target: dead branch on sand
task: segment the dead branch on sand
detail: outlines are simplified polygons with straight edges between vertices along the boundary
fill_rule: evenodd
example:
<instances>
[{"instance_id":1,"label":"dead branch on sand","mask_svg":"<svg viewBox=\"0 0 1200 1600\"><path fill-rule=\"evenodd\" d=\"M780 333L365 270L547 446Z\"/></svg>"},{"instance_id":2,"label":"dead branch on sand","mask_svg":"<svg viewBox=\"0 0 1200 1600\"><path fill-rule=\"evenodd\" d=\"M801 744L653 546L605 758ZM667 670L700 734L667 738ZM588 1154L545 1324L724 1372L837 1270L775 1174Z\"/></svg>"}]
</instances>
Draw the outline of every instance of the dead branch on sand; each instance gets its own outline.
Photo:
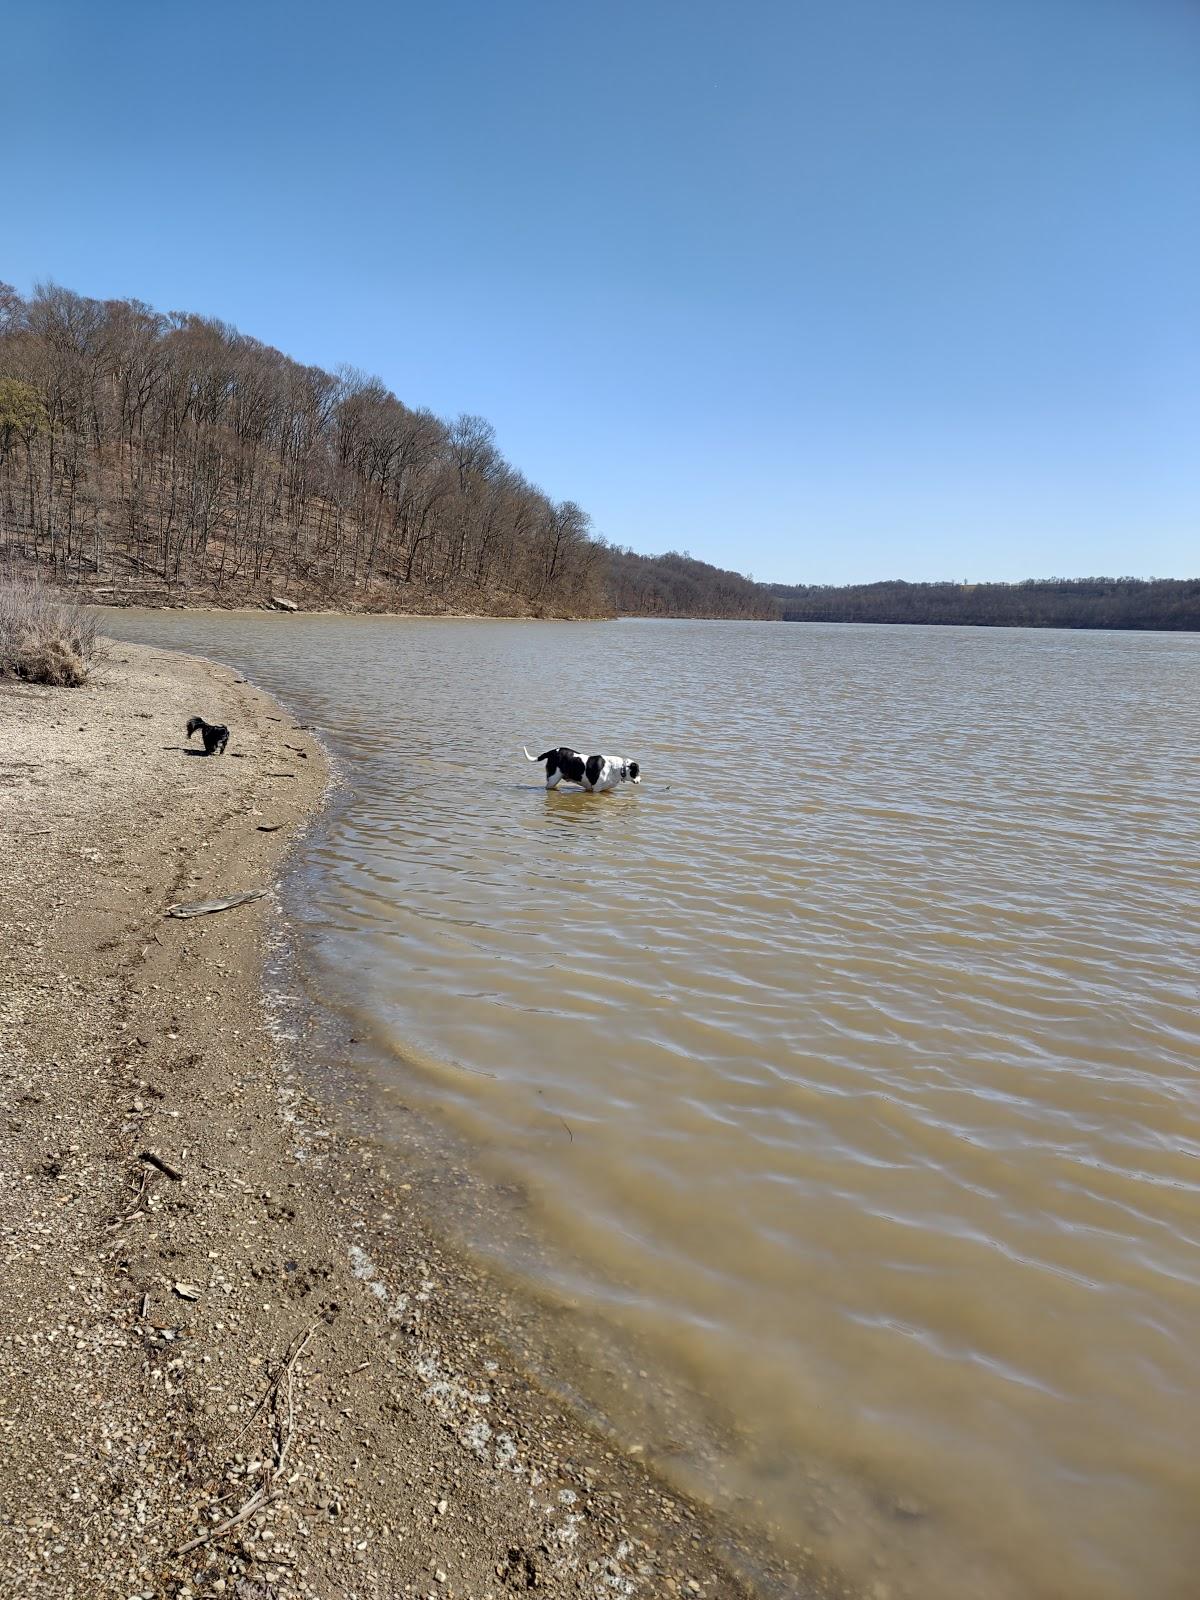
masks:
<instances>
[{"instance_id":1,"label":"dead branch on sand","mask_svg":"<svg viewBox=\"0 0 1200 1600\"><path fill-rule=\"evenodd\" d=\"M240 1509L230 1517L174 1550L173 1556L180 1556L211 1542L252 1517L259 1511L282 1494L280 1482L294 1435L293 1369L318 1324L314 1323L285 1355L279 1370L258 1402L237 1438L241 1438L266 1403L274 1403L274 1435L275 1455L269 1478ZM286 1413L280 1416L279 1397L281 1385L286 1382Z\"/></svg>"}]
</instances>

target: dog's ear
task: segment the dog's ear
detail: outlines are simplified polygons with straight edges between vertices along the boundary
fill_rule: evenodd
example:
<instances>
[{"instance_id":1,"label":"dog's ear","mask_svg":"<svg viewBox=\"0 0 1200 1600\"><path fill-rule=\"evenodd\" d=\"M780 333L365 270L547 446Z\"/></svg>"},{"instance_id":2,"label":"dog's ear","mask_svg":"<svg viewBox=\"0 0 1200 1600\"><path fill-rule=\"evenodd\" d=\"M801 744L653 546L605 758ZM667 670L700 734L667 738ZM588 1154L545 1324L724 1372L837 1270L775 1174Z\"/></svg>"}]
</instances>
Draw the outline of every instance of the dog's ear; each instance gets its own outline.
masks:
<instances>
[{"instance_id":1,"label":"dog's ear","mask_svg":"<svg viewBox=\"0 0 1200 1600\"><path fill-rule=\"evenodd\" d=\"M639 764L635 761L629 764L629 774L631 779L635 781L639 778L640 770Z\"/></svg>"}]
</instances>

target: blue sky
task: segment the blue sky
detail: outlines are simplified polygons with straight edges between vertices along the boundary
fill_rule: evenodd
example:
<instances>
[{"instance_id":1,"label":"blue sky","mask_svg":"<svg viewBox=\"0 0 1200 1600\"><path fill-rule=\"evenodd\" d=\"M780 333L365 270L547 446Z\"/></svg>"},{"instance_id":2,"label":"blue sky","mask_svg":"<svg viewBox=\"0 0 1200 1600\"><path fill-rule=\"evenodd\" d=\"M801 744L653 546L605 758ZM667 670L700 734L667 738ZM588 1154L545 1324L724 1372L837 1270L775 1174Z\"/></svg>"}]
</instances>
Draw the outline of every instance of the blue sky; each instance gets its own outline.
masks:
<instances>
[{"instance_id":1,"label":"blue sky","mask_svg":"<svg viewBox=\"0 0 1200 1600\"><path fill-rule=\"evenodd\" d=\"M487 415L508 458L554 497L578 499L607 538L650 553L676 547L768 580L795 581L1200 573L1200 7L1190 0L806 0L731 5L702 0L444 0L440 3L39 3L6 9L2 42L7 128L0 275L25 292L46 277L85 293L213 314L305 361L376 372L407 403Z\"/></svg>"}]
</instances>

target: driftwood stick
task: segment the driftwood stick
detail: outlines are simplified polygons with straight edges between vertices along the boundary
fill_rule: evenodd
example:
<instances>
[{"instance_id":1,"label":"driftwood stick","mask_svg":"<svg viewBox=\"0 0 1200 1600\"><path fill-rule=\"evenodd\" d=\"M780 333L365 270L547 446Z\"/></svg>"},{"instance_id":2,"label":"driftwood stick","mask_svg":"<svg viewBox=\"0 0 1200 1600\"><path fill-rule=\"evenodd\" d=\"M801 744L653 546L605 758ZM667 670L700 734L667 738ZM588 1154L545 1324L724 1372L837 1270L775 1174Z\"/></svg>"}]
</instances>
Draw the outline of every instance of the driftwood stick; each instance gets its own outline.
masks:
<instances>
[{"instance_id":1,"label":"driftwood stick","mask_svg":"<svg viewBox=\"0 0 1200 1600\"><path fill-rule=\"evenodd\" d=\"M190 904L178 904L168 907L164 915L176 918L189 918L230 909L261 898L267 894L267 889L258 889L225 898Z\"/></svg>"},{"instance_id":2,"label":"driftwood stick","mask_svg":"<svg viewBox=\"0 0 1200 1600\"><path fill-rule=\"evenodd\" d=\"M152 1151L147 1150L140 1153L139 1159L147 1162L172 1180L178 1182L183 1181L184 1174L177 1170Z\"/></svg>"}]
</instances>

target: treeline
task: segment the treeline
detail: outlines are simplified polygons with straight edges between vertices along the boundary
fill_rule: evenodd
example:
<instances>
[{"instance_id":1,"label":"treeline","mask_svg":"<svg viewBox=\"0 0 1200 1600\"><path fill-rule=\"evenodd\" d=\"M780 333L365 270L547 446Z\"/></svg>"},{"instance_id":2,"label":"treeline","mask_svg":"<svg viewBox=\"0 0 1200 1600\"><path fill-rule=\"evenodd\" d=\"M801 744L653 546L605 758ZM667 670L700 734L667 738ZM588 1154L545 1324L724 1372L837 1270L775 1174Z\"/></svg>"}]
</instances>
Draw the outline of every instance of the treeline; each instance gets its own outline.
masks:
<instances>
[{"instance_id":1,"label":"treeline","mask_svg":"<svg viewBox=\"0 0 1200 1600\"><path fill-rule=\"evenodd\" d=\"M281 594L300 604L369 609L581 616L607 615L1200 630L1200 580L1078 579L971 585L889 582L847 587L764 585L680 553L650 558L605 544L577 503L551 499L502 457L488 422L465 413L451 422L399 401L379 380L345 367L334 373L300 363L219 321L186 313L162 314L137 301L96 301L50 284L26 298L0 283L0 572L43 576L91 597L121 602L238 604Z\"/></svg>"},{"instance_id":2,"label":"treeline","mask_svg":"<svg viewBox=\"0 0 1200 1600\"><path fill-rule=\"evenodd\" d=\"M852 586L769 586L785 621L888 623L1119 629L1200 630L1200 579L1172 580L1096 577L1092 578L1032 580L1011 584L909 583L899 580Z\"/></svg>"},{"instance_id":3,"label":"treeline","mask_svg":"<svg viewBox=\"0 0 1200 1600\"><path fill-rule=\"evenodd\" d=\"M631 550L614 547L609 552L611 596L615 611L624 615L755 620L779 620L780 607L767 586L675 551L659 557L640 556Z\"/></svg>"},{"instance_id":4,"label":"treeline","mask_svg":"<svg viewBox=\"0 0 1200 1600\"><path fill-rule=\"evenodd\" d=\"M162 314L137 301L97 301L55 286L39 287L28 300L0 284L0 559L10 572L37 572L105 599L227 604L281 592L306 603L403 610L479 610L557 615L603 615L611 611L607 546L592 536L588 516L573 502L552 500L502 457L488 423L468 414L449 422L403 403L378 380L353 370L308 367L218 321L187 313Z\"/></svg>"}]
</instances>

